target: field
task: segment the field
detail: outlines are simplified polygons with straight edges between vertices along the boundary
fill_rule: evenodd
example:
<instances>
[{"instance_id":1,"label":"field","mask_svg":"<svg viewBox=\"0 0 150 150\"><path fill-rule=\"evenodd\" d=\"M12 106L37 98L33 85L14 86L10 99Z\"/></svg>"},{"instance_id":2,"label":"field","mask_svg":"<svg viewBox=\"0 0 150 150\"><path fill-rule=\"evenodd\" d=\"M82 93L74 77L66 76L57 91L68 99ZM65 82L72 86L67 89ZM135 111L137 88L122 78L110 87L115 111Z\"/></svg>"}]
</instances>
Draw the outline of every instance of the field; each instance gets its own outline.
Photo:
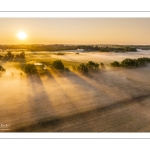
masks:
<instances>
[{"instance_id":1,"label":"field","mask_svg":"<svg viewBox=\"0 0 150 150\"><path fill-rule=\"evenodd\" d=\"M126 58L131 58L148 57L150 50L138 50L138 52L117 53L113 52L81 52L78 54L72 51L64 51L60 53L43 51L26 51L25 53L26 63L42 63L46 65L46 72L42 74L39 69L39 74L35 75L26 75L21 69L18 62L6 62L1 65L7 70L0 74L0 124L9 125L9 129L7 131L0 128L0 132L150 132L150 65L141 68L129 69L114 69L110 67L110 62L117 60L119 62ZM81 63L86 63L89 61L93 61L100 64L102 61L105 65L107 70L101 70L98 72L82 74L75 70L73 70L73 66L77 66ZM70 68L70 72L61 72L52 68L53 60L61 59L66 68ZM4 56L7 52L0 52L0 56ZM13 51L12 54L19 54L20 52Z\"/></svg>"}]
</instances>

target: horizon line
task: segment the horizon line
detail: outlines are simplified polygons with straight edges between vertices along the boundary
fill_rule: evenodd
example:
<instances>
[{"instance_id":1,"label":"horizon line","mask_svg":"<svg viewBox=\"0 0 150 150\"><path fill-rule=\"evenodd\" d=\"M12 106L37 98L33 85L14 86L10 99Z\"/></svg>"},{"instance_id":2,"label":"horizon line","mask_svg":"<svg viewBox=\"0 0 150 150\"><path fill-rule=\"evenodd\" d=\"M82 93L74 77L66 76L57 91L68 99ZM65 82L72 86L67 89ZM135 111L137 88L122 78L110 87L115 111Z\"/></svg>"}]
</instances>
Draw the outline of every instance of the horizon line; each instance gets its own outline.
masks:
<instances>
[{"instance_id":1,"label":"horizon line","mask_svg":"<svg viewBox=\"0 0 150 150\"><path fill-rule=\"evenodd\" d=\"M150 44L62 44L64 43L58 44L57 43L51 44L44 44L40 43L42 44L0 44L0 46L5 45L126 45L135 46L133 45L137 46L135 45L141 45L145 46L150 45Z\"/></svg>"}]
</instances>

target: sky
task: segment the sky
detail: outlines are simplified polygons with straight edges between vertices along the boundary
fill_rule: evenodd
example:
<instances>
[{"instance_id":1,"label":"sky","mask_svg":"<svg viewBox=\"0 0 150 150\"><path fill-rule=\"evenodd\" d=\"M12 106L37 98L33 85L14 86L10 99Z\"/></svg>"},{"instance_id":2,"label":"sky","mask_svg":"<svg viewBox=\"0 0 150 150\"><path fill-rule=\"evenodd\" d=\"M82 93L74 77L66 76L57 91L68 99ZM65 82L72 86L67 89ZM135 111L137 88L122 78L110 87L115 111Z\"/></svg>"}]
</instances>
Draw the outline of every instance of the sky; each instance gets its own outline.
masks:
<instances>
[{"instance_id":1,"label":"sky","mask_svg":"<svg viewBox=\"0 0 150 150\"><path fill-rule=\"evenodd\" d=\"M0 18L0 44L57 44L117 44L142 45L146 45L150 44L150 18ZM21 30L27 34L27 38L23 40L19 39L17 35Z\"/></svg>"}]
</instances>

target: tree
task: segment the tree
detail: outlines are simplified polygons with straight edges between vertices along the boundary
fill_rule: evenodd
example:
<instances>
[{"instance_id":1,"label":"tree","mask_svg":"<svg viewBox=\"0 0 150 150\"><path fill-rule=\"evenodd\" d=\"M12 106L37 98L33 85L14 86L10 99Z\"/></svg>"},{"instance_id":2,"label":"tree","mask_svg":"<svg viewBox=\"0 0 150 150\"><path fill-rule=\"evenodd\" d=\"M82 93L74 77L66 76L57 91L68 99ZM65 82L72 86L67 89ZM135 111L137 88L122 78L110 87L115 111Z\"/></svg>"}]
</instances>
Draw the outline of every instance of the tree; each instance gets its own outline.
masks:
<instances>
[{"instance_id":1,"label":"tree","mask_svg":"<svg viewBox=\"0 0 150 150\"><path fill-rule=\"evenodd\" d=\"M121 66L124 67L134 67L138 66L137 60L135 59L130 59L128 58L126 59L121 62Z\"/></svg>"},{"instance_id":2,"label":"tree","mask_svg":"<svg viewBox=\"0 0 150 150\"><path fill-rule=\"evenodd\" d=\"M77 65L77 70L83 73L88 73L88 68L86 64L82 63L78 66Z\"/></svg>"},{"instance_id":3,"label":"tree","mask_svg":"<svg viewBox=\"0 0 150 150\"><path fill-rule=\"evenodd\" d=\"M37 70L34 64L26 64L25 67L24 71L26 72L24 73L31 74L37 74Z\"/></svg>"},{"instance_id":4,"label":"tree","mask_svg":"<svg viewBox=\"0 0 150 150\"><path fill-rule=\"evenodd\" d=\"M14 59L14 61L22 63L26 62L25 58L25 54L26 53L22 52L21 53L16 55Z\"/></svg>"},{"instance_id":5,"label":"tree","mask_svg":"<svg viewBox=\"0 0 150 150\"><path fill-rule=\"evenodd\" d=\"M115 61L111 63L110 62L111 66L116 67L123 67L127 68L138 67L146 66L148 62L149 64L150 62L150 58L145 57L141 57L143 58L131 59L128 58L124 59L119 65L119 62Z\"/></svg>"},{"instance_id":6,"label":"tree","mask_svg":"<svg viewBox=\"0 0 150 150\"><path fill-rule=\"evenodd\" d=\"M113 62L109 64L113 67L120 67L120 65L118 61L113 61Z\"/></svg>"},{"instance_id":7,"label":"tree","mask_svg":"<svg viewBox=\"0 0 150 150\"><path fill-rule=\"evenodd\" d=\"M60 70L64 70L65 69L64 65L61 60L56 60L53 62L53 66L57 69Z\"/></svg>"},{"instance_id":8,"label":"tree","mask_svg":"<svg viewBox=\"0 0 150 150\"><path fill-rule=\"evenodd\" d=\"M89 70L99 70L99 64L97 63L95 63L91 61L89 61L86 65Z\"/></svg>"},{"instance_id":9,"label":"tree","mask_svg":"<svg viewBox=\"0 0 150 150\"><path fill-rule=\"evenodd\" d=\"M14 57L14 56L9 50L5 56L4 56L3 60L4 62L8 61L12 61Z\"/></svg>"}]
</instances>

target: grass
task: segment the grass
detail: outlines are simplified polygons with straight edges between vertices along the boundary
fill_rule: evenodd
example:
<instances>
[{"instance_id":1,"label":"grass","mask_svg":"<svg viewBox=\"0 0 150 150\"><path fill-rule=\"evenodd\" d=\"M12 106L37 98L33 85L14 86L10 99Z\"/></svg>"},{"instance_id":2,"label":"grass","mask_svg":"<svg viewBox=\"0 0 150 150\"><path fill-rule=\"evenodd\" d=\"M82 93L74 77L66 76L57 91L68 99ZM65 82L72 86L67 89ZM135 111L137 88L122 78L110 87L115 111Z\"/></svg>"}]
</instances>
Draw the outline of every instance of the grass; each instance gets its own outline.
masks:
<instances>
[{"instance_id":1,"label":"grass","mask_svg":"<svg viewBox=\"0 0 150 150\"><path fill-rule=\"evenodd\" d=\"M80 74L75 71L71 73L71 75L62 74L48 67L48 74L46 76L42 76L42 70L39 66L38 73L41 76L19 76L19 72L14 73L14 76L1 76L1 106L0 117L2 122L6 122L11 124L11 131L45 131L62 131L91 132L89 131L98 132L104 131L108 132L111 131L115 132L122 131L137 131L140 129L143 131L142 127L146 126L150 121L148 105L141 105L145 98L150 98L149 79L150 69L146 68L141 68L134 70L129 70L110 71L106 71L95 74L91 74L87 76ZM42 55L42 58L38 52L35 58L33 54L27 54L26 63L40 62L48 66L52 65L53 61L62 58L68 58L67 55L58 57L54 58L50 55ZM85 56L87 60L83 60L82 57L75 54L77 59L73 59L69 53L69 59L61 59L65 67L66 68L72 66L77 66L81 63L86 63L91 60L100 64L103 60L96 61L90 57ZM11 66L19 68L19 63L15 62L11 62ZM110 60L106 57L107 64ZM13 68L8 67L8 71Z\"/></svg>"}]
</instances>

